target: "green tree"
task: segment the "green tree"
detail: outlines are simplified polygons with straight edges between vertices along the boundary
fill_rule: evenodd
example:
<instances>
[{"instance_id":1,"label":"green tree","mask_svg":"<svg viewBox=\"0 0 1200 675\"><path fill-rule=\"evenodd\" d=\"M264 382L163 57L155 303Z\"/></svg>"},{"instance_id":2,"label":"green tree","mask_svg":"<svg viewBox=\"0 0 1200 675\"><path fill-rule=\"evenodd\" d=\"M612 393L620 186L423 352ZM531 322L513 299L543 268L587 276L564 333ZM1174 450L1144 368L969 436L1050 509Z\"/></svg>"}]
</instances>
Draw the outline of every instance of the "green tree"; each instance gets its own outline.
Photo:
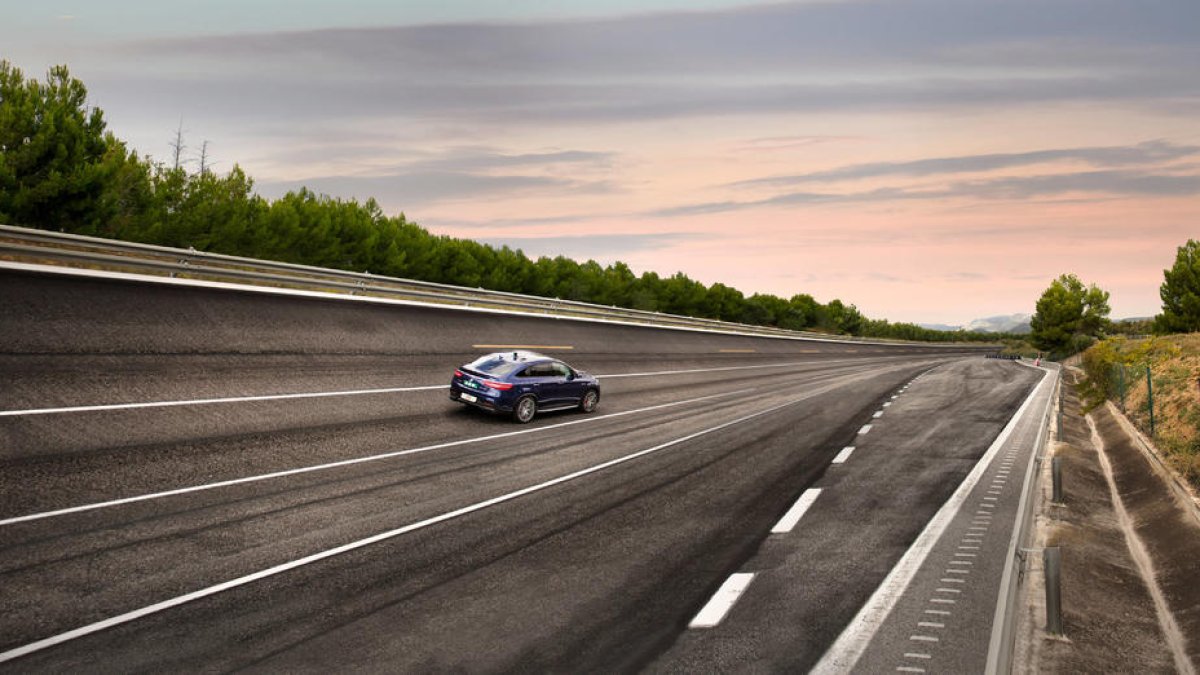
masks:
<instances>
[{"instance_id":1,"label":"green tree","mask_svg":"<svg viewBox=\"0 0 1200 675\"><path fill-rule=\"evenodd\" d=\"M797 330L819 325L824 308L809 294L796 294L789 299L790 310L788 315L790 319L784 324L780 324L784 327Z\"/></svg>"},{"instance_id":2,"label":"green tree","mask_svg":"<svg viewBox=\"0 0 1200 675\"><path fill-rule=\"evenodd\" d=\"M1036 303L1036 311L1031 320L1031 341L1035 347L1057 354L1075 353L1087 347L1094 339L1102 336L1109 325L1109 293L1100 289L1094 283L1087 287L1073 274L1064 274L1052 282Z\"/></svg>"},{"instance_id":3,"label":"green tree","mask_svg":"<svg viewBox=\"0 0 1200 675\"><path fill-rule=\"evenodd\" d=\"M1200 331L1200 241L1191 240L1178 248L1175 263L1170 269L1164 270L1164 281L1160 288L1160 294L1163 304L1163 312L1155 318L1154 327L1156 332L1165 333L1190 332Z\"/></svg>"},{"instance_id":4,"label":"green tree","mask_svg":"<svg viewBox=\"0 0 1200 675\"><path fill-rule=\"evenodd\" d=\"M86 88L81 81L71 78L65 66L56 66L49 71L44 84L32 79L26 80L21 71L6 61L0 61L0 222L68 231L94 231L119 214L120 198L108 194L129 158L123 146L105 132L103 115L99 108L86 108Z\"/></svg>"},{"instance_id":5,"label":"green tree","mask_svg":"<svg viewBox=\"0 0 1200 675\"><path fill-rule=\"evenodd\" d=\"M864 318L854 304L846 305L838 299L833 299L825 306L824 319L824 328L839 334L859 335L864 325Z\"/></svg>"}]
</instances>

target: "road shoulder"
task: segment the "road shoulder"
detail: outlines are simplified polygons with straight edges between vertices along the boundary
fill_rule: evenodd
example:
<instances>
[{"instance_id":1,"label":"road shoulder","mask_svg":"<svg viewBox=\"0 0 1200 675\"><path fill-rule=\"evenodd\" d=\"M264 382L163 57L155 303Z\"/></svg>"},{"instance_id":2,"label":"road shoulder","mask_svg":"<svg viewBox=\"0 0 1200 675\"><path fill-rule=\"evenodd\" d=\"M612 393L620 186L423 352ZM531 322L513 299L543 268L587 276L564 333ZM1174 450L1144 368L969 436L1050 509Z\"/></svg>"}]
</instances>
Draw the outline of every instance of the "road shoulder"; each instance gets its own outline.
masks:
<instances>
[{"instance_id":1,"label":"road shoulder","mask_svg":"<svg viewBox=\"0 0 1200 675\"><path fill-rule=\"evenodd\" d=\"M1194 671L1200 644L1200 589L1195 582L1195 560L1200 558L1200 527L1184 506L1171 497L1171 487L1155 472L1109 407L1098 408L1085 418L1072 387L1068 387L1064 407L1063 437L1053 448L1063 467L1064 503L1051 504L1049 463L1043 468L1035 547L1058 546L1062 551L1062 593L1064 637L1048 636L1045 631L1044 578L1040 556L1030 556L1014 662L1019 672L1163 672ZM1161 589L1162 607L1156 612L1155 593ZM1070 372L1067 379L1073 383L1078 376Z\"/></svg>"}]
</instances>

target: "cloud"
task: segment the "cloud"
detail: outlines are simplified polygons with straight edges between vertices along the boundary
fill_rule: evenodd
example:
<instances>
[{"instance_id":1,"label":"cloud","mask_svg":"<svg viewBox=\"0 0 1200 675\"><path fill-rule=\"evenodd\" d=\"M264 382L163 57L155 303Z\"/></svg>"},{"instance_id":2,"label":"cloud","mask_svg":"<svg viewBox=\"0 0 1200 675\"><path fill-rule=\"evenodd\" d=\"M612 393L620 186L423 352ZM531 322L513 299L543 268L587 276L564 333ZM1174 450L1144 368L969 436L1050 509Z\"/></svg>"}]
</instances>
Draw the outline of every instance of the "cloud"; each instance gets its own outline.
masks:
<instances>
[{"instance_id":1,"label":"cloud","mask_svg":"<svg viewBox=\"0 0 1200 675\"><path fill-rule=\"evenodd\" d=\"M1178 114L1200 111L1200 77L1179 69L1123 78L1108 74L1049 76L912 77L878 82L856 82L751 84L719 81L646 84L631 82L536 82L508 85L491 82L463 82L450 79L436 83L367 83L319 79L292 81L247 69L202 79L146 74L136 82L94 78L105 91L124 95L127 104L153 110L170 100L173 110L190 110L268 129L285 119L291 124L333 124L343 121L412 119L424 124L435 122L468 124L480 128L585 123L617 123L716 116L848 112L856 114L885 112L969 110L1063 103L1098 103L1138 106Z\"/></svg>"},{"instance_id":2,"label":"cloud","mask_svg":"<svg viewBox=\"0 0 1200 675\"><path fill-rule=\"evenodd\" d=\"M118 56L134 59L142 72L137 86L186 110L221 108L224 115L263 119L407 118L515 125L578 122L619 122L708 115L969 108L1082 101L1170 107L1182 114L1196 111L1200 88L1200 47L1193 27L1200 24L1200 4L1187 0L1149 0L1134 6L1123 0L985 0L966 2L959 0L854 0L745 7L718 11L656 14L612 19L364 28L224 35L135 42L118 49Z\"/></svg>"},{"instance_id":3,"label":"cloud","mask_svg":"<svg viewBox=\"0 0 1200 675\"><path fill-rule=\"evenodd\" d=\"M1030 48L1045 48L1091 64L1112 62L1114 51L1124 63L1124 51L1145 46L1175 48L1195 54L1195 25L1200 25L1200 10L1191 0L1148 0L1134 6L1123 0L990 1L930 0L861 0L857 1L762 5L713 11L644 14L618 18L514 23L473 23L261 33L147 41L133 46L136 51L158 56L318 64L317 73L351 64L356 79L392 74L411 81L430 81L451 73L477 80L519 76L649 77L682 72L732 74L793 72L798 63L811 68L845 67L902 62L906 64L976 63L978 49L1027 60Z\"/></svg>"},{"instance_id":4,"label":"cloud","mask_svg":"<svg viewBox=\"0 0 1200 675\"><path fill-rule=\"evenodd\" d=\"M852 136L804 135L796 136L780 136L752 138L733 144L732 150L739 152L758 153L778 151L787 151L830 143L860 141L862 137Z\"/></svg>"},{"instance_id":5,"label":"cloud","mask_svg":"<svg viewBox=\"0 0 1200 675\"><path fill-rule=\"evenodd\" d=\"M944 192L948 196L965 196L988 199L1023 199L1076 192L1164 197L1193 195L1200 192L1200 175L1175 175L1134 171L1095 171L1061 174L995 178L959 183Z\"/></svg>"},{"instance_id":6,"label":"cloud","mask_svg":"<svg viewBox=\"0 0 1200 675\"><path fill-rule=\"evenodd\" d=\"M475 237L477 241L495 246L506 246L521 250L531 257L563 255L574 258L612 258L630 253L663 249L681 242L708 239L710 235L691 232L670 233L577 235L537 237Z\"/></svg>"},{"instance_id":7,"label":"cloud","mask_svg":"<svg viewBox=\"0 0 1200 675\"><path fill-rule=\"evenodd\" d=\"M469 220L454 218L437 217L427 218L422 221L426 225L437 228L481 229L503 229L538 226L560 226L616 218L636 218L636 214L625 212L590 212L588 213L574 213L516 218L496 218L485 220Z\"/></svg>"},{"instance_id":8,"label":"cloud","mask_svg":"<svg viewBox=\"0 0 1200 675\"><path fill-rule=\"evenodd\" d=\"M417 161L407 164L409 170L432 170L466 172L474 172L502 168L539 166L543 167L564 164L588 164L603 167L608 166L614 157L614 153L570 150L537 153L505 154L490 148L461 148L452 150L441 156Z\"/></svg>"},{"instance_id":9,"label":"cloud","mask_svg":"<svg viewBox=\"0 0 1200 675\"><path fill-rule=\"evenodd\" d=\"M589 182L546 176L516 175L485 175L456 172L424 171L365 176L323 176L294 181L265 182L257 185L259 193L269 197L275 197L304 186L315 192L339 197L363 200L373 197L386 208L393 206L407 209L417 205L474 198L503 193L506 197L551 191L557 194L592 194L612 191L612 186L602 181Z\"/></svg>"},{"instance_id":10,"label":"cloud","mask_svg":"<svg viewBox=\"0 0 1200 675\"><path fill-rule=\"evenodd\" d=\"M617 190L609 181L584 178L590 168L606 171L615 154L575 150L558 150L530 153L507 153L491 147L461 146L438 150L392 150L387 143L336 142L331 144L322 141L306 145L297 143L271 159L283 163L304 163L314 166L358 162L377 166L346 175L324 175L300 179L267 181L259 184L259 191L266 196L276 196L305 186L317 192L345 198L375 198L382 203L409 206L491 195L518 196L550 191L557 195L609 193ZM379 167L384 159L395 160L397 155L407 160ZM571 177L564 176L563 166L576 167Z\"/></svg>"},{"instance_id":11,"label":"cloud","mask_svg":"<svg viewBox=\"0 0 1200 675\"><path fill-rule=\"evenodd\" d=\"M858 164L823 171L792 175L774 176L744 180L728 184L732 187L784 186L805 183L863 179L887 176L923 177L932 175L981 172L1059 162L1075 162L1106 167L1166 162L1200 154L1200 146L1175 144L1157 139L1131 146L1114 146L1043 150L1019 153L1000 153L932 158L901 162L885 162Z\"/></svg>"},{"instance_id":12,"label":"cloud","mask_svg":"<svg viewBox=\"0 0 1200 675\"><path fill-rule=\"evenodd\" d=\"M1015 200L1074 193L1093 193L1103 196L1115 195L1161 197L1184 196L1200 194L1200 175L1183 175L1131 170L1112 170L1012 177L1002 177L958 182L935 188L884 187L865 191L834 193L812 192L792 192L755 200L730 200L681 205L647 212L643 215L655 217L675 217L735 211L766 207L829 203L870 203L918 200L943 200L957 198Z\"/></svg>"}]
</instances>

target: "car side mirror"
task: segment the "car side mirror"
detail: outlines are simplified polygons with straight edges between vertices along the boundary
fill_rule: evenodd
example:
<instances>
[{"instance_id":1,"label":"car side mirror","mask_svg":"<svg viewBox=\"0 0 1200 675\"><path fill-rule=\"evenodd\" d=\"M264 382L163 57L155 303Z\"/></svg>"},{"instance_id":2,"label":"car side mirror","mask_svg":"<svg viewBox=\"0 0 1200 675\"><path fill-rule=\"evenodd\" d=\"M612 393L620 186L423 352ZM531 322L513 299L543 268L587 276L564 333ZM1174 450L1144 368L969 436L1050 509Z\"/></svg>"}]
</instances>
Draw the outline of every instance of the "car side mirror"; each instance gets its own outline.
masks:
<instances>
[{"instance_id":1,"label":"car side mirror","mask_svg":"<svg viewBox=\"0 0 1200 675\"><path fill-rule=\"evenodd\" d=\"M566 380L570 381L574 380L576 378L576 374L573 370L569 370L567 376Z\"/></svg>"}]
</instances>

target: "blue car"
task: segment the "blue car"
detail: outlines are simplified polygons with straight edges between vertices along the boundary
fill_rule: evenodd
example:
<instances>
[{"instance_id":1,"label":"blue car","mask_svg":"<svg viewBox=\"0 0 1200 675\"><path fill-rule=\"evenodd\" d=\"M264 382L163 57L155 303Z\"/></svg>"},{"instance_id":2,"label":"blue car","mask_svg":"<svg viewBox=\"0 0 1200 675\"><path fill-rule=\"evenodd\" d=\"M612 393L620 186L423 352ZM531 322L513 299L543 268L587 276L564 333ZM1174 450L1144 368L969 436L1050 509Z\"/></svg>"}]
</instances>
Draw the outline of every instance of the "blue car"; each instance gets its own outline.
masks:
<instances>
[{"instance_id":1,"label":"blue car","mask_svg":"<svg viewBox=\"0 0 1200 675\"><path fill-rule=\"evenodd\" d=\"M486 354L454 371L449 396L451 400L492 412L510 414L517 423L529 423L538 412L573 408L589 414L596 409L600 396L600 384L597 378L587 373L574 369L561 361L534 352L517 351Z\"/></svg>"}]
</instances>

